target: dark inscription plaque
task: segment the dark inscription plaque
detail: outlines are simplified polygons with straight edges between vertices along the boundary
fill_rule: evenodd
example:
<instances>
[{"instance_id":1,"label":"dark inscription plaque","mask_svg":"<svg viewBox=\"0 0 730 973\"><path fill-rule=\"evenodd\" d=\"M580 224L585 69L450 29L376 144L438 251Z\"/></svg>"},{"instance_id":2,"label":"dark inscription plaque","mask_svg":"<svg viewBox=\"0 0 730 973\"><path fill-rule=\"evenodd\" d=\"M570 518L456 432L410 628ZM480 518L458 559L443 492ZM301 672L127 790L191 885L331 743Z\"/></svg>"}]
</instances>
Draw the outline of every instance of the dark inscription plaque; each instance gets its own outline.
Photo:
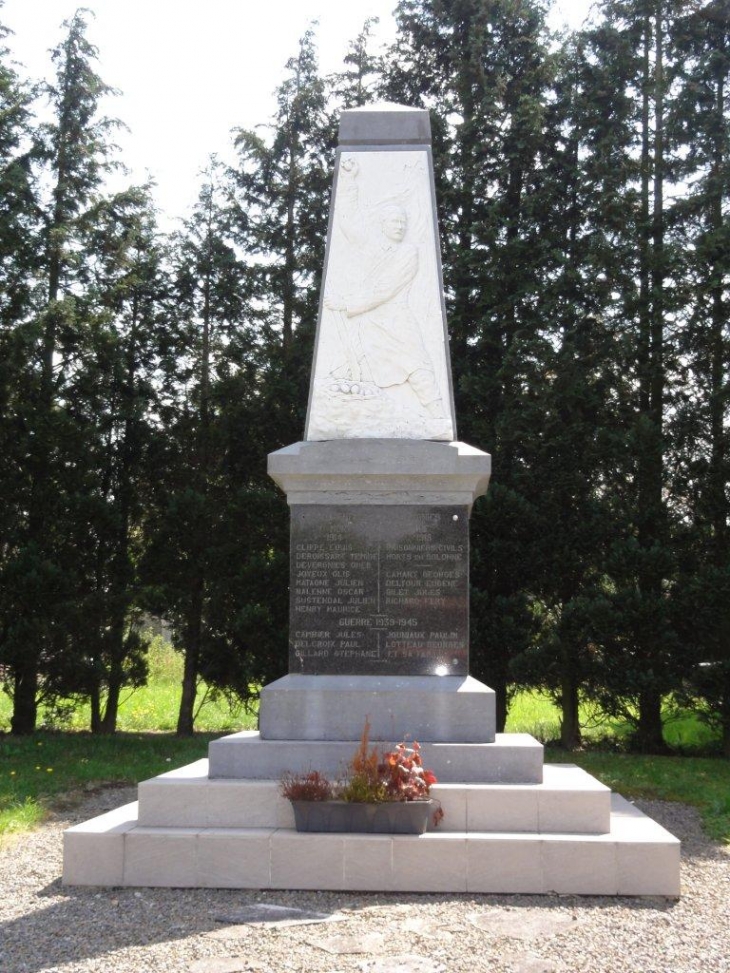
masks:
<instances>
[{"instance_id":1,"label":"dark inscription plaque","mask_svg":"<svg viewBox=\"0 0 730 973\"><path fill-rule=\"evenodd\" d=\"M468 509L464 506L402 506L296 505L291 512L290 672L314 674L468 675Z\"/></svg>"}]
</instances>

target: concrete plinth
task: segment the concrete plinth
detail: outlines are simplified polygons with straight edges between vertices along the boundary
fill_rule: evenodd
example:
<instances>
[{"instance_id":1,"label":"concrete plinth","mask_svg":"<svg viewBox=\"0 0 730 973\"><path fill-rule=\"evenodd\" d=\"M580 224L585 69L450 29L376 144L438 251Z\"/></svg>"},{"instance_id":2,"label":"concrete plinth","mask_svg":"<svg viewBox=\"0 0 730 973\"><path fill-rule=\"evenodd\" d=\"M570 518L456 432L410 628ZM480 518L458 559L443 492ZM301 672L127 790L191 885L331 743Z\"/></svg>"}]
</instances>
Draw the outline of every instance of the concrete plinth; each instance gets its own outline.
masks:
<instances>
[{"instance_id":1,"label":"concrete plinth","mask_svg":"<svg viewBox=\"0 0 730 973\"><path fill-rule=\"evenodd\" d=\"M353 754L353 744L349 741L263 740L257 731L243 731L212 742L209 746L210 775L214 778L277 779L287 773L299 773L317 769L333 779L341 776ZM439 780L445 782L538 783L542 781L543 746L528 734L496 734L494 743L422 743L423 765L433 770ZM386 741L386 749L394 745L397 741Z\"/></svg>"},{"instance_id":2,"label":"concrete plinth","mask_svg":"<svg viewBox=\"0 0 730 973\"><path fill-rule=\"evenodd\" d=\"M365 719L369 719L371 740L415 740L419 742L492 743L495 738L495 692L472 677L400 676L347 676L290 674L263 688L261 699L260 734L262 740L297 740L358 741L362 735Z\"/></svg>"},{"instance_id":3,"label":"concrete plinth","mask_svg":"<svg viewBox=\"0 0 730 973\"><path fill-rule=\"evenodd\" d=\"M268 454L268 473L287 495L288 504L389 504L464 505L471 509L474 500L486 491L491 471L491 456L462 442L447 443L386 439L298 442Z\"/></svg>"},{"instance_id":4,"label":"concrete plinth","mask_svg":"<svg viewBox=\"0 0 730 973\"><path fill-rule=\"evenodd\" d=\"M327 890L476 893L551 893L599 895L680 895L678 840L619 796L613 796L609 830L602 834L570 834L474 830L431 832L417 836L346 834L299 834L288 827L152 827L139 824L135 803L69 829L64 836L64 885L75 885L239 888L244 889L314 889Z\"/></svg>"}]
</instances>

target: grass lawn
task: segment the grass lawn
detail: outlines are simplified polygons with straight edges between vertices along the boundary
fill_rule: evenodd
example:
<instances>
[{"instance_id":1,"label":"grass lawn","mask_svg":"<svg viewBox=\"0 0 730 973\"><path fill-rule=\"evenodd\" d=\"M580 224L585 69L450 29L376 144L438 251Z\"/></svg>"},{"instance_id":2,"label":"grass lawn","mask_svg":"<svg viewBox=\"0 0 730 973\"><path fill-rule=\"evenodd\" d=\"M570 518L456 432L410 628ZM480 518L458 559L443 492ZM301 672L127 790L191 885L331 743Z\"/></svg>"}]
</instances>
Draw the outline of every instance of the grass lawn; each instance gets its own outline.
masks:
<instances>
[{"instance_id":1,"label":"grass lawn","mask_svg":"<svg viewBox=\"0 0 730 973\"><path fill-rule=\"evenodd\" d=\"M28 737L0 736L0 834L27 829L42 821L48 808L68 800L81 798L85 793L102 785L117 784L131 784L206 756L208 742L220 734L198 734L193 738L179 739L170 734L153 733L141 734L121 734L111 737L94 736L84 732L51 732L41 731Z\"/></svg>"},{"instance_id":2,"label":"grass lawn","mask_svg":"<svg viewBox=\"0 0 730 973\"><path fill-rule=\"evenodd\" d=\"M123 691L119 711L118 728L122 733L174 732L176 728L183 666L183 657L159 637L152 642L149 654L149 676L147 685L139 689ZM218 734L256 727L256 714L249 712L241 705L232 709L224 698L213 698L202 684L197 701L199 708L195 723L197 731ZM38 726L42 729L67 730L88 730L90 723L90 709L86 702L61 715L41 705ZM11 700L0 691L0 733L10 729Z\"/></svg>"},{"instance_id":3,"label":"grass lawn","mask_svg":"<svg viewBox=\"0 0 730 973\"><path fill-rule=\"evenodd\" d=\"M85 793L101 785L131 784L205 756L209 740L223 733L256 726L256 715L241 709L232 711L224 701L205 700L195 724L199 731L193 739L179 739L174 736L180 688L182 659L169 646L158 640L150 655L150 680L148 686L129 694L120 708L119 733L113 737L92 736L85 731L88 724L88 708L82 707L59 722L57 714L42 711L41 720L46 728L27 738L9 737L10 701L0 693L0 836L34 827L44 819L48 809L81 799ZM600 740L619 740L628 733L628 727L605 722L587 727L584 735L591 749L570 754L548 746L545 761L576 763L625 797L683 801L698 806L707 832L717 839L730 843L730 761L705 756L657 757L600 751ZM550 700L537 693L519 693L513 701L506 730L528 732L545 742L559 737L559 713ZM713 744L713 734L688 713L668 724L667 741L678 747L696 750ZM584 713L584 721L591 723L590 714Z\"/></svg>"}]
</instances>

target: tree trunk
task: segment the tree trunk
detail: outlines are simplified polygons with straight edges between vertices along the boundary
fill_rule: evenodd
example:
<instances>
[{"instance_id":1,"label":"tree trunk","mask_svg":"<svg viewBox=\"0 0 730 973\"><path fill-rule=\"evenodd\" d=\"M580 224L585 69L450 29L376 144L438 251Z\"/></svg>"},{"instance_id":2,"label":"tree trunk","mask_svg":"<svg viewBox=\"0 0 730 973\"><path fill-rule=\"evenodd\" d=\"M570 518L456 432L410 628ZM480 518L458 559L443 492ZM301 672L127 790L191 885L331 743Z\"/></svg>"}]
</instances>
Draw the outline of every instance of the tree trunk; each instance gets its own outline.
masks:
<instances>
[{"instance_id":1,"label":"tree trunk","mask_svg":"<svg viewBox=\"0 0 730 973\"><path fill-rule=\"evenodd\" d=\"M643 753L666 754L668 750L663 734L663 723L661 714L662 700L661 694L651 689L640 692L638 701L639 709L639 717L636 736L636 740L639 750Z\"/></svg>"},{"instance_id":2,"label":"tree trunk","mask_svg":"<svg viewBox=\"0 0 730 973\"><path fill-rule=\"evenodd\" d=\"M89 695L91 715L90 716L90 729L93 735L101 732L101 702L100 681L95 679L90 691Z\"/></svg>"},{"instance_id":3,"label":"tree trunk","mask_svg":"<svg viewBox=\"0 0 730 973\"><path fill-rule=\"evenodd\" d=\"M186 631L184 663L181 698L176 732L177 736L192 736L194 731L194 717L197 686L202 628L203 584L202 578L198 583L191 599Z\"/></svg>"},{"instance_id":4,"label":"tree trunk","mask_svg":"<svg viewBox=\"0 0 730 973\"><path fill-rule=\"evenodd\" d=\"M507 683L499 679L492 687L495 691L496 707L496 732L503 733L505 728L508 711L508 698Z\"/></svg>"},{"instance_id":5,"label":"tree trunk","mask_svg":"<svg viewBox=\"0 0 730 973\"><path fill-rule=\"evenodd\" d=\"M112 734L116 733L120 696L124 681L122 658L115 656L110 663L108 678L107 697L103 716L100 721L99 732L103 734ZM116 638L113 643L115 650L120 641L123 645L123 631L118 642Z\"/></svg>"},{"instance_id":6,"label":"tree trunk","mask_svg":"<svg viewBox=\"0 0 730 973\"><path fill-rule=\"evenodd\" d=\"M38 675L36 657L30 653L14 666L13 711L11 719L11 731L13 735L28 735L33 733L36 727L37 711Z\"/></svg>"},{"instance_id":7,"label":"tree trunk","mask_svg":"<svg viewBox=\"0 0 730 973\"><path fill-rule=\"evenodd\" d=\"M580 747L582 737L579 716L579 687L568 662L564 659L561 688L561 745L566 751L571 751Z\"/></svg>"}]
</instances>

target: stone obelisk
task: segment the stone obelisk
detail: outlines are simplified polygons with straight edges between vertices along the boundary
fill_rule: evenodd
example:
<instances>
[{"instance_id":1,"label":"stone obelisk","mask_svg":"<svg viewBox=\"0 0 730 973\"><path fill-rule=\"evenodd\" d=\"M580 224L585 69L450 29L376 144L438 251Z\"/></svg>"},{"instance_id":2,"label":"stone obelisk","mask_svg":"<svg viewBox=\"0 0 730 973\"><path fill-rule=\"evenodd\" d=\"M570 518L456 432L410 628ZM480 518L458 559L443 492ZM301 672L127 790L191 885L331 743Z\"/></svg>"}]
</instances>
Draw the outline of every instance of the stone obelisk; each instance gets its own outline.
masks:
<instances>
[{"instance_id":1,"label":"stone obelisk","mask_svg":"<svg viewBox=\"0 0 730 973\"><path fill-rule=\"evenodd\" d=\"M138 801L68 830L64 839L64 883L96 885L480 893L679 894L679 841L576 766L543 766L543 746L527 734L495 734L494 693L468 675L468 518L473 501L487 488L490 456L456 441L436 227L428 113L388 106L348 111L342 117L314 365L305 440L269 455L269 473L286 492L291 510L290 674L262 689L259 731L243 731L210 742L207 758L140 784ZM367 716L373 739L394 742L415 737L423 746L424 763L440 778L434 791L446 815L438 830L421 835L297 833L291 806L280 794L281 774L320 770L335 780L352 756Z\"/></svg>"},{"instance_id":2,"label":"stone obelisk","mask_svg":"<svg viewBox=\"0 0 730 973\"><path fill-rule=\"evenodd\" d=\"M269 473L286 493L291 510L291 559L289 675L263 690L260 729L263 739L358 739L367 714L376 739L394 739L406 735L432 741L489 742L494 739L493 692L469 676L468 518L474 500L488 488L490 456L457 440L437 226L428 111L388 105L344 111L341 119L305 439L269 455Z\"/></svg>"}]
</instances>

